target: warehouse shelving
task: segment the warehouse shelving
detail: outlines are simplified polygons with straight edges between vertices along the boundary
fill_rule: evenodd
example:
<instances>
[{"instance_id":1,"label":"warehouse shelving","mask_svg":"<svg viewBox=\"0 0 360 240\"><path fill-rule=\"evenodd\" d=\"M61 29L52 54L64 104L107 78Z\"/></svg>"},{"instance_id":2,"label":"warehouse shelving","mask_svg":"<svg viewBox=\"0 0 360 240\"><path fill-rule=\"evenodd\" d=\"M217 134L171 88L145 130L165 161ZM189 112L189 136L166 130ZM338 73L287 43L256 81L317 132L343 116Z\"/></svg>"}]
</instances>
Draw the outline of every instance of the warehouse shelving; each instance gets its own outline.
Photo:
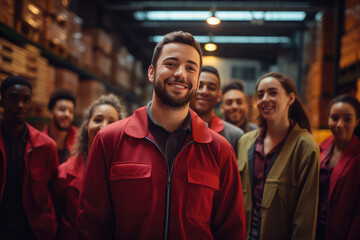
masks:
<instances>
[{"instance_id":1,"label":"warehouse shelving","mask_svg":"<svg viewBox=\"0 0 360 240\"><path fill-rule=\"evenodd\" d=\"M50 64L54 65L56 67L66 68L67 69L75 72L79 75L80 79L93 79L105 85L108 90L116 94L124 97L131 102L140 103L140 100L134 95L117 87L95 75L73 64L67 60L53 53L46 49L42 46L34 42L19 34L13 29L0 22L0 36L16 44L25 44L27 43L35 46L41 50L42 56L48 59Z\"/></svg>"}]
</instances>

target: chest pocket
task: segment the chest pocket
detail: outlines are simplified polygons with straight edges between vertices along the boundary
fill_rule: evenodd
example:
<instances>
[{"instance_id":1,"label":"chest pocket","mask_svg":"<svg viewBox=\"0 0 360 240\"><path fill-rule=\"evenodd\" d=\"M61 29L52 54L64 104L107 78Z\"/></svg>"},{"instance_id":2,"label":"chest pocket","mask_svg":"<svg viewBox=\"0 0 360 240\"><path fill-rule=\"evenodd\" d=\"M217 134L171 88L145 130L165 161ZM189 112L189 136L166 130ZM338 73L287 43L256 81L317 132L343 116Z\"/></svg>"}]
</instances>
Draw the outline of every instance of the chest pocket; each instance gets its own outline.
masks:
<instances>
[{"instance_id":1,"label":"chest pocket","mask_svg":"<svg viewBox=\"0 0 360 240\"><path fill-rule=\"evenodd\" d=\"M131 214L132 213L145 213L150 211L151 201L152 197L151 184L151 175L152 165L145 163L114 163L110 169L110 174L111 188L114 206L117 213Z\"/></svg>"},{"instance_id":2,"label":"chest pocket","mask_svg":"<svg viewBox=\"0 0 360 240\"><path fill-rule=\"evenodd\" d=\"M280 183L279 180L275 179L267 179L264 186L263 193L262 203L261 207L266 208L270 208L272 202L278 189Z\"/></svg>"},{"instance_id":3,"label":"chest pocket","mask_svg":"<svg viewBox=\"0 0 360 240\"><path fill-rule=\"evenodd\" d=\"M270 208L273 201L280 201L283 203L283 207L287 209L288 212L293 211L294 206L293 206L296 201L296 186L286 182L278 180L279 179L267 179L264 186L262 205L263 208Z\"/></svg>"},{"instance_id":4,"label":"chest pocket","mask_svg":"<svg viewBox=\"0 0 360 240\"><path fill-rule=\"evenodd\" d=\"M213 203L213 199L215 191L220 189L220 176L216 173L210 172L202 170L192 169L188 169L188 181L190 186L187 205L186 217L206 222L211 222L211 216Z\"/></svg>"}]
</instances>

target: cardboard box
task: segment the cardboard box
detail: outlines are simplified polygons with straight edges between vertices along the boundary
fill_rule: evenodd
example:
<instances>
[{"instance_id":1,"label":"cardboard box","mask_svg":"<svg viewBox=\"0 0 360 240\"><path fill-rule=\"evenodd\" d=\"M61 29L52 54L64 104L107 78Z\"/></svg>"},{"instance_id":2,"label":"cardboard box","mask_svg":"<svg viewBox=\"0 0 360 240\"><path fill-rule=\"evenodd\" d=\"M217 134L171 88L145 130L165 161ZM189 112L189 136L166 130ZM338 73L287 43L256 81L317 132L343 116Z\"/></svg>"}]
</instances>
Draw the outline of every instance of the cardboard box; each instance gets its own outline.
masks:
<instances>
[{"instance_id":1,"label":"cardboard box","mask_svg":"<svg viewBox=\"0 0 360 240\"><path fill-rule=\"evenodd\" d=\"M94 28L92 29L84 29L83 32L91 36L93 40L93 47L96 51L96 49L100 49L103 53L110 55L112 53L113 45L111 37L104 31L102 29Z\"/></svg>"}]
</instances>

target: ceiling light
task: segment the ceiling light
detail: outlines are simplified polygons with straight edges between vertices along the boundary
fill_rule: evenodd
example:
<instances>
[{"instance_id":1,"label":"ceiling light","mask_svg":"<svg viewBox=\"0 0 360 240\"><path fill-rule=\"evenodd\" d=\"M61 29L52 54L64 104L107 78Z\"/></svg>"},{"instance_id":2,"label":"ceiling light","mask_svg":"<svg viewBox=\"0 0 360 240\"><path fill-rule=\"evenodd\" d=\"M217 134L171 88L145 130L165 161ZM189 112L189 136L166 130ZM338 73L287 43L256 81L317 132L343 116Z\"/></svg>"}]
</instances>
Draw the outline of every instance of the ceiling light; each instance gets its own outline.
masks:
<instances>
[{"instance_id":1,"label":"ceiling light","mask_svg":"<svg viewBox=\"0 0 360 240\"><path fill-rule=\"evenodd\" d=\"M217 45L211 42L206 44L205 45L204 47L206 51L213 51L217 50Z\"/></svg>"},{"instance_id":2,"label":"ceiling light","mask_svg":"<svg viewBox=\"0 0 360 240\"><path fill-rule=\"evenodd\" d=\"M206 22L211 25L216 25L220 24L221 20L219 18L215 17L215 12L213 12L212 16L207 19Z\"/></svg>"},{"instance_id":3,"label":"ceiling light","mask_svg":"<svg viewBox=\"0 0 360 240\"><path fill-rule=\"evenodd\" d=\"M266 21L303 21L306 16L306 12L302 11L216 11L216 17L224 21L251 21L254 19L263 19ZM212 16L212 11L136 11L134 14L135 19L139 21L204 21Z\"/></svg>"}]
</instances>

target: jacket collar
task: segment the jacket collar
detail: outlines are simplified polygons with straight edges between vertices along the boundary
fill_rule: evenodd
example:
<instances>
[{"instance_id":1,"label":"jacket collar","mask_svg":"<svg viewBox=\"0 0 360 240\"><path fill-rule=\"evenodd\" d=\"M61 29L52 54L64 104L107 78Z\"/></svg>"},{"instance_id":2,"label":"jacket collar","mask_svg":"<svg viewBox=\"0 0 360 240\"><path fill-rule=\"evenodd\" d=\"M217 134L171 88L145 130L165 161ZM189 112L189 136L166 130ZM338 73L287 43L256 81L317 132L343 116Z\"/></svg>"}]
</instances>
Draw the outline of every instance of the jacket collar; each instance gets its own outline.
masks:
<instances>
[{"instance_id":1,"label":"jacket collar","mask_svg":"<svg viewBox=\"0 0 360 240\"><path fill-rule=\"evenodd\" d=\"M223 120L218 117L218 116L214 114L211 119L209 128L211 129L218 133L224 130L224 127Z\"/></svg>"},{"instance_id":2,"label":"jacket collar","mask_svg":"<svg viewBox=\"0 0 360 240\"><path fill-rule=\"evenodd\" d=\"M39 134L40 136L42 133L30 125L31 124L26 123L29 131L29 141L32 147L38 147L44 145L46 142L46 138L43 137L39 138Z\"/></svg>"},{"instance_id":3,"label":"jacket collar","mask_svg":"<svg viewBox=\"0 0 360 240\"><path fill-rule=\"evenodd\" d=\"M70 175L74 176L78 176L79 174L79 172L83 172L85 168L84 163L85 158L85 154L82 153L82 154L77 155L73 157L66 161L67 166L68 164L67 173Z\"/></svg>"},{"instance_id":4,"label":"jacket collar","mask_svg":"<svg viewBox=\"0 0 360 240\"><path fill-rule=\"evenodd\" d=\"M354 135L350 141L344 152L342 154L338 162L335 166L331 174L330 182L329 187L329 199L332 194L335 188L337 182L342 173L350 163L351 161L357 159L353 156L360 155L359 151L360 143L359 139ZM334 139L331 140L333 140L332 144L334 144Z\"/></svg>"},{"instance_id":5,"label":"jacket collar","mask_svg":"<svg viewBox=\"0 0 360 240\"><path fill-rule=\"evenodd\" d=\"M125 133L130 136L136 138L144 138L150 135L148 126L147 107L145 106L136 110L132 116L130 117L128 122L125 128ZM195 112L190 109L191 118L192 130L191 134L194 141L200 143L207 143L211 142L212 138L209 130L205 123Z\"/></svg>"}]
</instances>

